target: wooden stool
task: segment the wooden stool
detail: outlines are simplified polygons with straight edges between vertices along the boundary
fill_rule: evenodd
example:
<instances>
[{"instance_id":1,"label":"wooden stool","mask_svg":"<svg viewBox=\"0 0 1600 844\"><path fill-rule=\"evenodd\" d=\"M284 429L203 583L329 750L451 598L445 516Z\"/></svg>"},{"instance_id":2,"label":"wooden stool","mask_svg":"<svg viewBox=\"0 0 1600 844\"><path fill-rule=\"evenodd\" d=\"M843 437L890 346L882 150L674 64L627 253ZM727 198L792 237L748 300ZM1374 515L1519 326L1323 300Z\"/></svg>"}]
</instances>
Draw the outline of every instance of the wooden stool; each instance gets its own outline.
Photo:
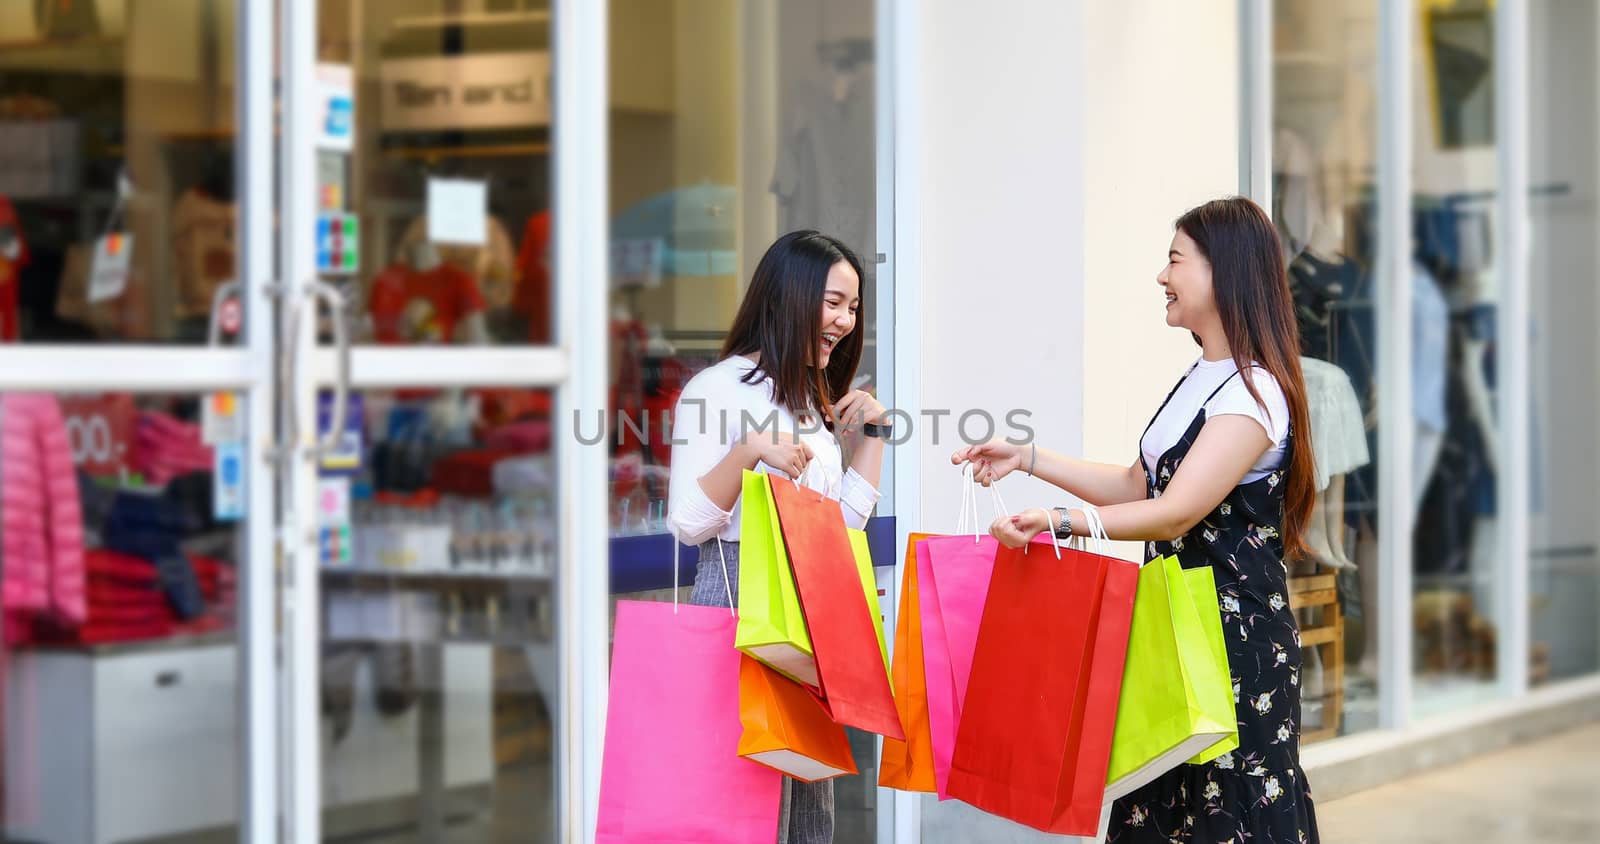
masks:
<instances>
[{"instance_id":1,"label":"wooden stool","mask_svg":"<svg viewBox=\"0 0 1600 844\"><path fill-rule=\"evenodd\" d=\"M1323 673L1323 694L1313 699L1323 702L1321 721L1317 730L1305 730L1302 725L1301 742L1310 743L1336 737L1340 730L1344 700L1345 642L1344 623L1336 583L1336 576L1319 567L1316 574L1288 579L1290 608L1314 610L1317 621L1299 626L1302 649L1321 648ZM1306 701L1302 698L1302 714Z\"/></svg>"}]
</instances>

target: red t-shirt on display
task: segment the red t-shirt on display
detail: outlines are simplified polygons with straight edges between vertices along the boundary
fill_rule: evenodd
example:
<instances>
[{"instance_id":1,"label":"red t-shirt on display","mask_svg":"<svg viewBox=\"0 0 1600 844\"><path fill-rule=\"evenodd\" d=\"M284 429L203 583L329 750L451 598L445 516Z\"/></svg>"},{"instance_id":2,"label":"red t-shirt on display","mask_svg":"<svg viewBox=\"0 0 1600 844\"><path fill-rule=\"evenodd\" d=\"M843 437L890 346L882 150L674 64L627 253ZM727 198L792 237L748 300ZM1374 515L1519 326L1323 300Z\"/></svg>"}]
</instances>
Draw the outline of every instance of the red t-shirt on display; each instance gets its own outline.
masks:
<instances>
[{"instance_id":1,"label":"red t-shirt on display","mask_svg":"<svg viewBox=\"0 0 1600 844\"><path fill-rule=\"evenodd\" d=\"M421 273L398 263L386 269L373 279L369 302L376 341L388 344L441 344L454 342L456 328L462 319L485 310L486 302L475 278L465 271L450 264L441 264L434 269Z\"/></svg>"}]
</instances>

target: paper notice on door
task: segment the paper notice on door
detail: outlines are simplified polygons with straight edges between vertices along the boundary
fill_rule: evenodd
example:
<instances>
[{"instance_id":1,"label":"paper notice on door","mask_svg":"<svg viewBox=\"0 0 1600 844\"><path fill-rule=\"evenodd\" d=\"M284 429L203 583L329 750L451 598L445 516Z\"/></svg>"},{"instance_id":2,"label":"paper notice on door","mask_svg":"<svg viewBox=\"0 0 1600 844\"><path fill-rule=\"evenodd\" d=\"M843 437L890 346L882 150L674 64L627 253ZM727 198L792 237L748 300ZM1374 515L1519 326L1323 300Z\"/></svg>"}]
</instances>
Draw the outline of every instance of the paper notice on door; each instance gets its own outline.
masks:
<instances>
[{"instance_id":1,"label":"paper notice on door","mask_svg":"<svg viewBox=\"0 0 1600 844\"><path fill-rule=\"evenodd\" d=\"M429 180L427 192L427 227L429 240L437 243L482 246L487 243L487 184L482 181L462 179L433 178Z\"/></svg>"},{"instance_id":2,"label":"paper notice on door","mask_svg":"<svg viewBox=\"0 0 1600 844\"><path fill-rule=\"evenodd\" d=\"M245 438L241 408L242 403L237 393L224 391L211 394L205 397L201 404L201 425L202 443L209 445L215 445L223 443L242 442Z\"/></svg>"},{"instance_id":3,"label":"paper notice on door","mask_svg":"<svg viewBox=\"0 0 1600 844\"><path fill-rule=\"evenodd\" d=\"M88 303L96 303L121 296L126 289L131 263L131 257L134 239L131 234L113 232L102 236L96 240L92 257L87 296Z\"/></svg>"}]
</instances>

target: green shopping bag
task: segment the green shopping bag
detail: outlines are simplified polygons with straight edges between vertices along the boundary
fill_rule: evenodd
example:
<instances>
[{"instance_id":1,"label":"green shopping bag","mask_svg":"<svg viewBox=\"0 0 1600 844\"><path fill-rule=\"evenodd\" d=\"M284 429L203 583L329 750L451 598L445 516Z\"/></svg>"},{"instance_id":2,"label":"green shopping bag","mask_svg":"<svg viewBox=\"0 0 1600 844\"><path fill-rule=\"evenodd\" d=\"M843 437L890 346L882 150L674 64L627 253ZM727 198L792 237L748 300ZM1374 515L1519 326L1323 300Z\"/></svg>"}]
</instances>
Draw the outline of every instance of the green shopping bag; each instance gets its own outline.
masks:
<instances>
[{"instance_id":1,"label":"green shopping bag","mask_svg":"<svg viewBox=\"0 0 1600 844\"><path fill-rule=\"evenodd\" d=\"M768 475L747 470L743 474L741 517L739 585L739 614L735 644L739 650L788 677L813 688L820 688L814 655L782 534Z\"/></svg>"},{"instance_id":2,"label":"green shopping bag","mask_svg":"<svg viewBox=\"0 0 1600 844\"><path fill-rule=\"evenodd\" d=\"M889 662L882 610L878 594L878 589L867 535L865 531L847 528L870 613L876 628L879 646L884 658L886 673L889 668Z\"/></svg>"},{"instance_id":3,"label":"green shopping bag","mask_svg":"<svg viewBox=\"0 0 1600 844\"><path fill-rule=\"evenodd\" d=\"M1140 574L1109 767L1105 801L1120 798L1185 762L1205 762L1238 747L1237 723L1214 578L1209 567L1184 570L1175 556L1147 562Z\"/></svg>"}]
</instances>

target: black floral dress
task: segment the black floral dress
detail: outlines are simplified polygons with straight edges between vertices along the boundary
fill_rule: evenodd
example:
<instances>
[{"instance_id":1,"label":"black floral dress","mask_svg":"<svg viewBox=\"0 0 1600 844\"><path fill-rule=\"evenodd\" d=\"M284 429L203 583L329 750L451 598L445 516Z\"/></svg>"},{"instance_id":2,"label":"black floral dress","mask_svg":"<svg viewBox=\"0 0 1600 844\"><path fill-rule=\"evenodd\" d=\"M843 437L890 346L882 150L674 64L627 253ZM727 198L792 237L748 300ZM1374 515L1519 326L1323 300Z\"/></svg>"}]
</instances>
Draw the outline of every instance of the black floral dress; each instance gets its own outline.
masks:
<instances>
[{"instance_id":1,"label":"black floral dress","mask_svg":"<svg viewBox=\"0 0 1600 844\"><path fill-rule=\"evenodd\" d=\"M1187 842L1191 844L1312 844L1319 841L1309 786L1299 764L1301 649L1297 624L1288 604L1287 575L1280 532L1286 479L1296 441L1291 427L1279 471L1235 488L1221 504L1189 533L1171 542L1149 542L1146 559L1175 554L1184 568L1211 566L1216 580L1236 706L1240 748L1201 765L1184 764L1114 804L1107 836L1108 844ZM1207 418L1203 407L1180 440L1162 456L1149 485L1149 498L1160 497L1200 433Z\"/></svg>"}]
</instances>

